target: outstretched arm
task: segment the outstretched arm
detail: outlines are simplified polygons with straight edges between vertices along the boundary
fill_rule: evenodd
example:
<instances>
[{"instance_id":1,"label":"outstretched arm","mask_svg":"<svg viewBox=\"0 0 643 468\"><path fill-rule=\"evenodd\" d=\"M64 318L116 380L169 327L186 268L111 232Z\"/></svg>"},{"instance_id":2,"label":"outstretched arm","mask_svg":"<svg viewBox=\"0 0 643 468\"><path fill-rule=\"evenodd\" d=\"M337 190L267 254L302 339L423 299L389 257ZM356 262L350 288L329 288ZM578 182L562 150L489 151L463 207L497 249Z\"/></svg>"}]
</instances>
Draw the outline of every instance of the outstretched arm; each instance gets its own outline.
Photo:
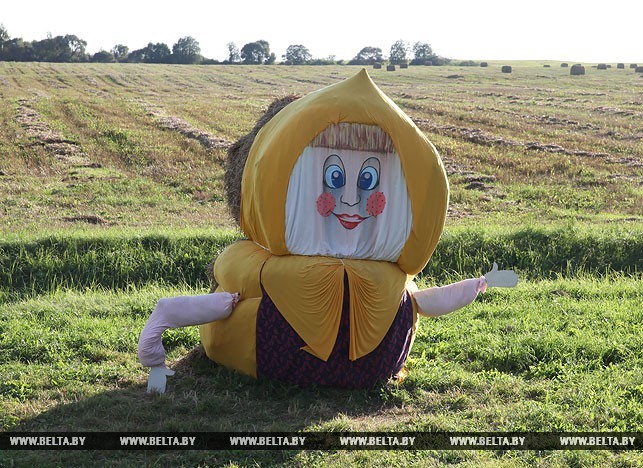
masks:
<instances>
[{"instance_id":1,"label":"outstretched arm","mask_svg":"<svg viewBox=\"0 0 643 468\"><path fill-rule=\"evenodd\" d=\"M463 307L473 302L479 293L484 293L488 287L513 287L517 284L518 276L511 270L498 270L498 265L494 262L492 270L479 278L468 279L442 287L434 287L414 292L413 296L418 306L419 313L426 316L438 316L450 313Z\"/></svg>"},{"instance_id":2,"label":"outstretched arm","mask_svg":"<svg viewBox=\"0 0 643 468\"><path fill-rule=\"evenodd\" d=\"M433 287L415 292L413 296L418 306L418 312L423 315L428 316L438 316L447 314L463 307L474 301L479 292L485 292L487 285L484 275L484 277L468 279L448 285L440 287Z\"/></svg>"},{"instance_id":3,"label":"outstretched arm","mask_svg":"<svg viewBox=\"0 0 643 468\"><path fill-rule=\"evenodd\" d=\"M142 365L152 368L148 385L148 392L157 391L162 394L165 390L166 376L175 373L165 367L165 351L162 344L162 336L165 329L197 325L223 319L229 316L239 299L239 294L233 294L225 292L193 296L183 296L160 299L148 320L139 338L138 349L138 356Z\"/></svg>"}]
</instances>

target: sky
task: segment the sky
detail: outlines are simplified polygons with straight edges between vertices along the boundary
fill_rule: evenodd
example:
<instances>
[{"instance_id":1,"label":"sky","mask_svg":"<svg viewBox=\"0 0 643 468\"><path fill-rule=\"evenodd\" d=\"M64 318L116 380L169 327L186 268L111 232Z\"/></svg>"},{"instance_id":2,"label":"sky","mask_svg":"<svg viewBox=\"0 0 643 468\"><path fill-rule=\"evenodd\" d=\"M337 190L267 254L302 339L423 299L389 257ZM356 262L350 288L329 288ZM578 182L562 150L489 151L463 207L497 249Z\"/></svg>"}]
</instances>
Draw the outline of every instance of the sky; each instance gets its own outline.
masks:
<instances>
[{"instance_id":1,"label":"sky","mask_svg":"<svg viewBox=\"0 0 643 468\"><path fill-rule=\"evenodd\" d=\"M643 7L641 0L613 0L606 2L551 0L482 0L476 1L444 0L440 2L429 0L362 1L328 0L309 2L302 0L244 1L152 0L36 0L24 1L0 0L0 20L12 38L20 37L26 40L39 40L51 35L73 34L86 41L88 53L111 49L115 44L124 44L132 50L144 47L150 42L165 42L170 48L180 37L191 36L197 40L205 57L220 60L227 59L227 43L234 42L239 49L247 43L265 39L280 61L289 44L303 44L316 59L333 55L338 59L351 59L365 46L379 47L387 56L392 44L400 39L412 44L419 41L430 44L437 55L460 60L556 60L592 63L607 62L643 62L643 37L640 30Z\"/></svg>"}]
</instances>

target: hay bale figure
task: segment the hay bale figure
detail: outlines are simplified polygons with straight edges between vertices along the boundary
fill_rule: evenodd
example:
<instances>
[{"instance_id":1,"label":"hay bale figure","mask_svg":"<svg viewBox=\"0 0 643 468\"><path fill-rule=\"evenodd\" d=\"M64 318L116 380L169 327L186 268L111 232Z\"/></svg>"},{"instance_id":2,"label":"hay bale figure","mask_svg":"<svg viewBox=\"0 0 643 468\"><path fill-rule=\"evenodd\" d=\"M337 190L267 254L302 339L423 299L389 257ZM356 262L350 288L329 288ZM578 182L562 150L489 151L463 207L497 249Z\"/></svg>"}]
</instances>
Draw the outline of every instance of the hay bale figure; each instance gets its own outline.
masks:
<instances>
[{"instance_id":1,"label":"hay bale figure","mask_svg":"<svg viewBox=\"0 0 643 468\"><path fill-rule=\"evenodd\" d=\"M579 75L585 75L585 67L579 64L576 64L571 67L570 71L570 75L578 76Z\"/></svg>"},{"instance_id":2,"label":"hay bale figure","mask_svg":"<svg viewBox=\"0 0 643 468\"><path fill-rule=\"evenodd\" d=\"M387 66L386 70L389 71L395 71L396 69L395 65L387 65Z\"/></svg>"},{"instance_id":3,"label":"hay bale figure","mask_svg":"<svg viewBox=\"0 0 643 468\"><path fill-rule=\"evenodd\" d=\"M501 70L503 74L504 73L512 73L512 67L510 66L502 66Z\"/></svg>"},{"instance_id":4,"label":"hay bale figure","mask_svg":"<svg viewBox=\"0 0 643 468\"><path fill-rule=\"evenodd\" d=\"M447 314L471 303L491 286L514 287L519 279L511 270L499 271L497 264L483 276L440 287L419 289L411 279L424 269L438 243L446 216L449 192L445 169L434 146L403 111L372 82L365 69L356 75L300 98L288 96L272 103L253 129L230 148L224 181L230 210L247 239L234 242L218 255L211 271L220 285L213 294L160 298L139 339L138 353L141 364L151 368L147 392L165 392L166 377L175 373L165 366L165 352L161 339L164 329L198 325L205 354L215 362L249 376L305 386L328 386L346 388L371 388L399 375L409 354L420 316L432 317Z\"/></svg>"}]
</instances>

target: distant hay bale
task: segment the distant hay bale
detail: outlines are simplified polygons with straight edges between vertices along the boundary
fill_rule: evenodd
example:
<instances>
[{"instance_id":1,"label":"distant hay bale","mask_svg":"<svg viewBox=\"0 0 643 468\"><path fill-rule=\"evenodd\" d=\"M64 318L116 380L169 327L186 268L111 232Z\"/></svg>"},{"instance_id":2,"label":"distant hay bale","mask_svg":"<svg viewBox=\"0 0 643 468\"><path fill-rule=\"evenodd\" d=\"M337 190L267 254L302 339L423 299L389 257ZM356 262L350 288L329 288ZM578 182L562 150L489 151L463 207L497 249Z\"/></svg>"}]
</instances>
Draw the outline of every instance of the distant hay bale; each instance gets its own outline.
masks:
<instances>
[{"instance_id":1,"label":"distant hay bale","mask_svg":"<svg viewBox=\"0 0 643 468\"><path fill-rule=\"evenodd\" d=\"M572 66L570 70L570 75L584 75L585 73L585 67L579 64L576 64Z\"/></svg>"},{"instance_id":2,"label":"distant hay bale","mask_svg":"<svg viewBox=\"0 0 643 468\"><path fill-rule=\"evenodd\" d=\"M597 66L598 71L599 70L605 70L607 69L607 65L603 63L599 64Z\"/></svg>"},{"instance_id":3,"label":"distant hay bale","mask_svg":"<svg viewBox=\"0 0 643 468\"><path fill-rule=\"evenodd\" d=\"M512 73L512 67L510 66L505 66L507 65L503 66L502 65L501 72L504 73Z\"/></svg>"},{"instance_id":4,"label":"distant hay bale","mask_svg":"<svg viewBox=\"0 0 643 468\"><path fill-rule=\"evenodd\" d=\"M561 63L561 68L565 68L569 67L569 64L567 63Z\"/></svg>"},{"instance_id":5,"label":"distant hay bale","mask_svg":"<svg viewBox=\"0 0 643 468\"><path fill-rule=\"evenodd\" d=\"M481 62L480 65L480 67L488 67L488 62Z\"/></svg>"},{"instance_id":6,"label":"distant hay bale","mask_svg":"<svg viewBox=\"0 0 643 468\"><path fill-rule=\"evenodd\" d=\"M637 68L638 65L634 63L631 63L630 66L630 68L634 69Z\"/></svg>"},{"instance_id":7,"label":"distant hay bale","mask_svg":"<svg viewBox=\"0 0 643 468\"><path fill-rule=\"evenodd\" d=\"M433 65L432 61L428 60L427 59L424 63L425 66L431 66Z\"/></svg>"},{"instance_id":8,"label":"distant hay bale","mask_svg":"<svg viewBox=\"0 0 643 468\"><path fill-rule=\"evenodd\" d=\"M395 71L396 69L395 65L387 65L387 66L386 70L389 71Z\"/></svg>"},{"instance_id":9,"label":"distant hay bale","mask_svg":"<svg viewBox=\"0 0 643 468\"><path fill-rule=\"evenodd\" d=\"M227 157L225 166L224 183L227 199L228 208L230 213L238 224L240 220L241 186L243 172L248 156L251 147L257 134L266 123L287 105L299 98L299 96L293 95L289 95L282 98L274 100L249 133L237 140L233 145L228 148Z\"/></svg>"},{"instance_id":10,"label":"distant hay bale","mask_svg":"<svg viewBox=\"0 0 643 468\"><path fill-rule=\"evenodd\" d=\"M609 69L613 67L612 66L611 64L607 64L607 68Z\"/></svg>"},{"instance_id":11,"label":"distant hay bale","mask_svg":"<svg viewBox=\"0 0 643 468\"><path fill-rule=\"evenodd\" d=\"M635 68L635 72L638 73L643 73L643 66L638 66Z\"/></svg>"},{"instance_id":12,"label":"distant hay bale","mask_svg":"<svg viewBox=\"0 0 643 468\"><path fill-rule=\"evenodd\" d=\"M408 63L401 63L400 65L400 69L408 69Z\"/></svg>"},{"instance_id":13,"label":"distant hay bale","mask_svg":"<svg viewBox=\"0 0 643 468\"><path fill-rule=\"evenodd\" d=\"M380 69L382 68L382 64L380 63L374 63L373 66L374 69Z\"/></svg>"},{"instance_id":14,"label":"distant hay bale","mask_svg":"<svg viewBox=\"0 0 643 468\"><path fill-rule=\"evenodd\" d=\"M625 68L625 64L623 63L618 63L617 66L618 69L623 69Z\"/></svg>"},{"instance_id":15,"label":"distant hay bale","mask_svg":"<svg viewBox=\"0 0 643 468\"><path fill-rule=\"evenodd\" d=\"M548 64L544 64L543 67L545 68L549 68L552 66Z\"/></svg>"}]
</instances>

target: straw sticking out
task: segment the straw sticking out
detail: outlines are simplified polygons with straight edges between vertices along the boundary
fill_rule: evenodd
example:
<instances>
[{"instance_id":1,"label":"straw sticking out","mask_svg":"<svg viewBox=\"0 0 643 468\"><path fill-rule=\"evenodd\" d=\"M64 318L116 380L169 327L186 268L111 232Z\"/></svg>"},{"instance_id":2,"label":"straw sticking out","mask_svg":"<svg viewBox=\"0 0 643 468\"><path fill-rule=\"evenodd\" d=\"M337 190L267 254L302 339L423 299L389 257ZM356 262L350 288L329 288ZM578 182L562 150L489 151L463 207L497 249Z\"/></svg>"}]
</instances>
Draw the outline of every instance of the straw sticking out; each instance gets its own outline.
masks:
<instances>
[{"instance_id":1,"label":"straw sticking out","mask_svg":"<svg viewBox=\"0 0 643 468\"><path fill-rule=\"evenodd\" d=\"M384 153L390 153L395 151L392 140L382 129L376 126L370 125L351 123L332 124L324 130L312 141L311 146L350 150L370 151Z\"/></svg>"}]
</instances>

